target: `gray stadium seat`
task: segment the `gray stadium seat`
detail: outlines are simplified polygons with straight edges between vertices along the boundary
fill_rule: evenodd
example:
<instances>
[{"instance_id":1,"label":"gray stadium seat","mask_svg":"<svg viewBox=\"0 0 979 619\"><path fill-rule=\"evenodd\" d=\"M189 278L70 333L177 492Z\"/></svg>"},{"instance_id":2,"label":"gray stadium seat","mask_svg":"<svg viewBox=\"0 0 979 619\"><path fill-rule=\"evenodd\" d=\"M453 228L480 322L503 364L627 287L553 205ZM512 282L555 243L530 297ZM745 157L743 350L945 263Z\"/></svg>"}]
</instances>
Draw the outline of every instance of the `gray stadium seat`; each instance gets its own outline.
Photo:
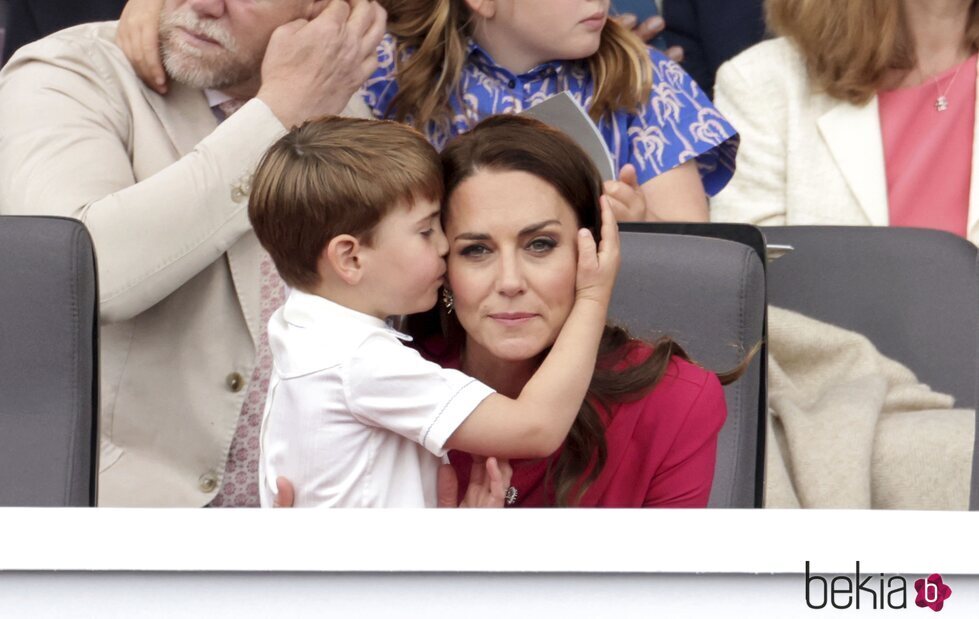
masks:
<instances>
[{"instance_id":1,"label":"gray stadium seat","mask_svg":"<svg viewBox=\"0 0 979 619\"><path fill-rule=\"evenodd\" d=\"M662 227L669 232L659 233L655 224L639 225L622 225L623 262L610 309L611 319L629 328L635 335L649 339L668 334L677 340L694 360L711 369L723 371L737 366L746 352L763 339L765 314L765 280L763 263L756 250L744 244L720 239L669 233L678 229ZM763 482L764 421L766 412L764 390L764 350L751 363L745 375L725 388L729 416L719 438L717 462L709 507L749 508L761 506Z\"/></svg>"},{"instance_id":2,"label":"gray stadium seat","mask_svg":"<svg viewBox=\"0 0 979 619\"><path fill-rule=\"evenodd\" d=\"M957 407L974 408L977 403L977 352L979 348L979 290L976 246L957 236L940 231L908 228L837 226L792 226L762 228L769 243L793 246L793 250L768 266L768 296L770 305L786 308L863 334L871 340L881 353L904 364L936 391L954 395ZM973 455L971 509L979 509L979 463Z\"/></svg>"},{"instance_id":3,"label":"gray stadium seat","mask_svg":"<svg viewBox=\"0 0 979 619\"><path fill-rule=\"evenodd\" d=\"M80 222L65 218L0 216L0 413L0 506L95 506L98 445L98 345L97 278L93 247L87 231Z\"/></svg>"}]
</instances>

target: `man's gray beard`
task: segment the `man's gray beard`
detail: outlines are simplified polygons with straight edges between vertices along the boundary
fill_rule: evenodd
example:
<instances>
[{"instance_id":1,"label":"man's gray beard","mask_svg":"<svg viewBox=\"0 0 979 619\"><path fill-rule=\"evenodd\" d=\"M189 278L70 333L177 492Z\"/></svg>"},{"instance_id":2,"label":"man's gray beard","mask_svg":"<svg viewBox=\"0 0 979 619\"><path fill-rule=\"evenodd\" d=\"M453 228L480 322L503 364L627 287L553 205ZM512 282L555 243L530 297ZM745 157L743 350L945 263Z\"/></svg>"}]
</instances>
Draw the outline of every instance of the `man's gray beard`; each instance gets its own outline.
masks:
<instances>
[{"instance_id":1,"label":"man's gray beard","mask_svg":"<svg viewBox=\"0 0 979 619\"><path fill-rule=\"evenodd\" d=\"M161 52L163 64L167 73L174 81L194 88L219 90L248 81L260 73L260 60L249 62L238 57L233 41L225 49L209 53L187 45L177 38L175 31L175 25L164 17L160 30ZM226 39L222 44L229 44Z\"/></svg>"}]
</instances>

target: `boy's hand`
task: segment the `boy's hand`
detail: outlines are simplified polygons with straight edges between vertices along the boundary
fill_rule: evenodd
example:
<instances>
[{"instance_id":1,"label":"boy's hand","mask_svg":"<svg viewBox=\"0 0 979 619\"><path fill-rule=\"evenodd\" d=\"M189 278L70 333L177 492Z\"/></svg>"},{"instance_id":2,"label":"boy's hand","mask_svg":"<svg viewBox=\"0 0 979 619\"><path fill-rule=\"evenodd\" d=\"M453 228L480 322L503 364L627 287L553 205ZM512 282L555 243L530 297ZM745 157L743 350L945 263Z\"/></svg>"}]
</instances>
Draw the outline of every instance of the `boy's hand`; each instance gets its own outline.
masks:
<instances>
[{"instance_id":1,"label":"boy's hand","mask_svg":"<svg viewBox=\"0 0 979 619\"><path fill-rule=\"evenodd\" d=\"M133 66L138 76L151 88L161 95L167 93L167 78L160 55L159 30L160 18L163 0L128 0L120 17L116 37L116 41Z\"/></svg>"},{"instance_id":2,"label":"boy's hand","mask_svg":"<svg viewBox=\"0 0 979 619\"><path fill-rule=\"evenodd\" d=\"M290 481L287 478L279 476L276 480L277 491L274 500L273 507L278 508L291 508L294 504L294 489Z\"/></svg>"},{"instance_id":3,"label":"boy's hand","mask_svg":"<svg viewBox=\"0 0 979 619\"><path fill-rule=\"evenodd\" d=\"M441 465L438 475L438 507L443 508L463 507L468 508L502 507L512 474L512 470L507 460L500 461L492 457L485 459L474 457L468 487L462 502L457 505L458 495L458 480L450 463Z\"/></svg>"},{"instance_id":4,"label":"boy's hand","mask_svg":"<svg viewBox=\"0 0 979 619\"><path fill-rule=\"evenodd\" d=\"M627 164L621 169L618 181L605 181L603 185L604 191L617 221L621 222L634 221L650 221L650 211L647 207L645 196L639 184L635 168L632 164Z\"/></svg>"},{"instance_id":5,"label":"boy's hand","mask_svg":"<svg viewBox=\"0 0 979 619\"><path fill-rule=\"evenodd\" d=\"M576 302L584 299L597 302L607 309L611 296L620 263L620 244L618 227L608 197L603 195L600 199L601 221L601 240L596 252L595 240L587 229L578 230L578 259L576 283Z\"/></svg>"}]
</instances>

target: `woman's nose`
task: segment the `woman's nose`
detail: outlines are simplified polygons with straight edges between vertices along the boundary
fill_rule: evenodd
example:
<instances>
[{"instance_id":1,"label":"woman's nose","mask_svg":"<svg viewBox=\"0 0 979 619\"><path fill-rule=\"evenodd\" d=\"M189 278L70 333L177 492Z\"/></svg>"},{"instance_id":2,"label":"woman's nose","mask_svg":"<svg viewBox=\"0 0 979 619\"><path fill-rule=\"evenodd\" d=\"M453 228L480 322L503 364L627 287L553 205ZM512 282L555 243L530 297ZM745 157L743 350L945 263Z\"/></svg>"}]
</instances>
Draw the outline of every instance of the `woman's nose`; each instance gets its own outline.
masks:
<instances>
[{"instance_id":1,"label":"woman's nose","mask_svg":"<svg viewBox=\"0 0 979 619\"><path fill-rule=\"evenodd\" d=\"M497 288L499 293L505 296L513 296L524 292L526 287L525 280L521 266L518 259L512 256L508 256L503 254L498 262Z\"/></svg>"}]
</instances>

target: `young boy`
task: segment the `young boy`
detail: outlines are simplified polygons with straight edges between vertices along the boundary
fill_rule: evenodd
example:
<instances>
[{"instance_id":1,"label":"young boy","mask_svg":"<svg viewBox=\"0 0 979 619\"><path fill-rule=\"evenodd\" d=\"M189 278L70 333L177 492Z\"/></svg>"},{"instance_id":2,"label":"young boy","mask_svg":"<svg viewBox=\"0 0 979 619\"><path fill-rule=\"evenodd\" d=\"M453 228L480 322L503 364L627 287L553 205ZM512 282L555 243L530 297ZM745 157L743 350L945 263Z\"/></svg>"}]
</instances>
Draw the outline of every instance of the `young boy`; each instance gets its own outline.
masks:
<instances>
[{"instance_id":1,"label":"young boy","mask_svg":"<svg viewBox=\"0 0 979 619\"><path fill-rule=\"evenodd\" d=\"M401 342L411 339L385 324L386 317L426 311L434 305L446 271L447 242L439 224L443 187L439 157L423 136L411 128L391 122L331 117L306 123L290 132L270 149L256 170L248 213L257 236L292 293L271 319L267 330L274 363L263 423L260 465L260 493L263 507L273 505L276 477L288 477L295 489L294 506L401 507L435 506L438 460L449 448L502 457L545 457L560 446L582 403L595 361L618 261L617 236L610 212L603 207L603 251L597 255L591 236L578 235L579 257L576 303L548 357L517 399L505 398L473 378L427 361Z\"/></svg>"}]
</instances>

